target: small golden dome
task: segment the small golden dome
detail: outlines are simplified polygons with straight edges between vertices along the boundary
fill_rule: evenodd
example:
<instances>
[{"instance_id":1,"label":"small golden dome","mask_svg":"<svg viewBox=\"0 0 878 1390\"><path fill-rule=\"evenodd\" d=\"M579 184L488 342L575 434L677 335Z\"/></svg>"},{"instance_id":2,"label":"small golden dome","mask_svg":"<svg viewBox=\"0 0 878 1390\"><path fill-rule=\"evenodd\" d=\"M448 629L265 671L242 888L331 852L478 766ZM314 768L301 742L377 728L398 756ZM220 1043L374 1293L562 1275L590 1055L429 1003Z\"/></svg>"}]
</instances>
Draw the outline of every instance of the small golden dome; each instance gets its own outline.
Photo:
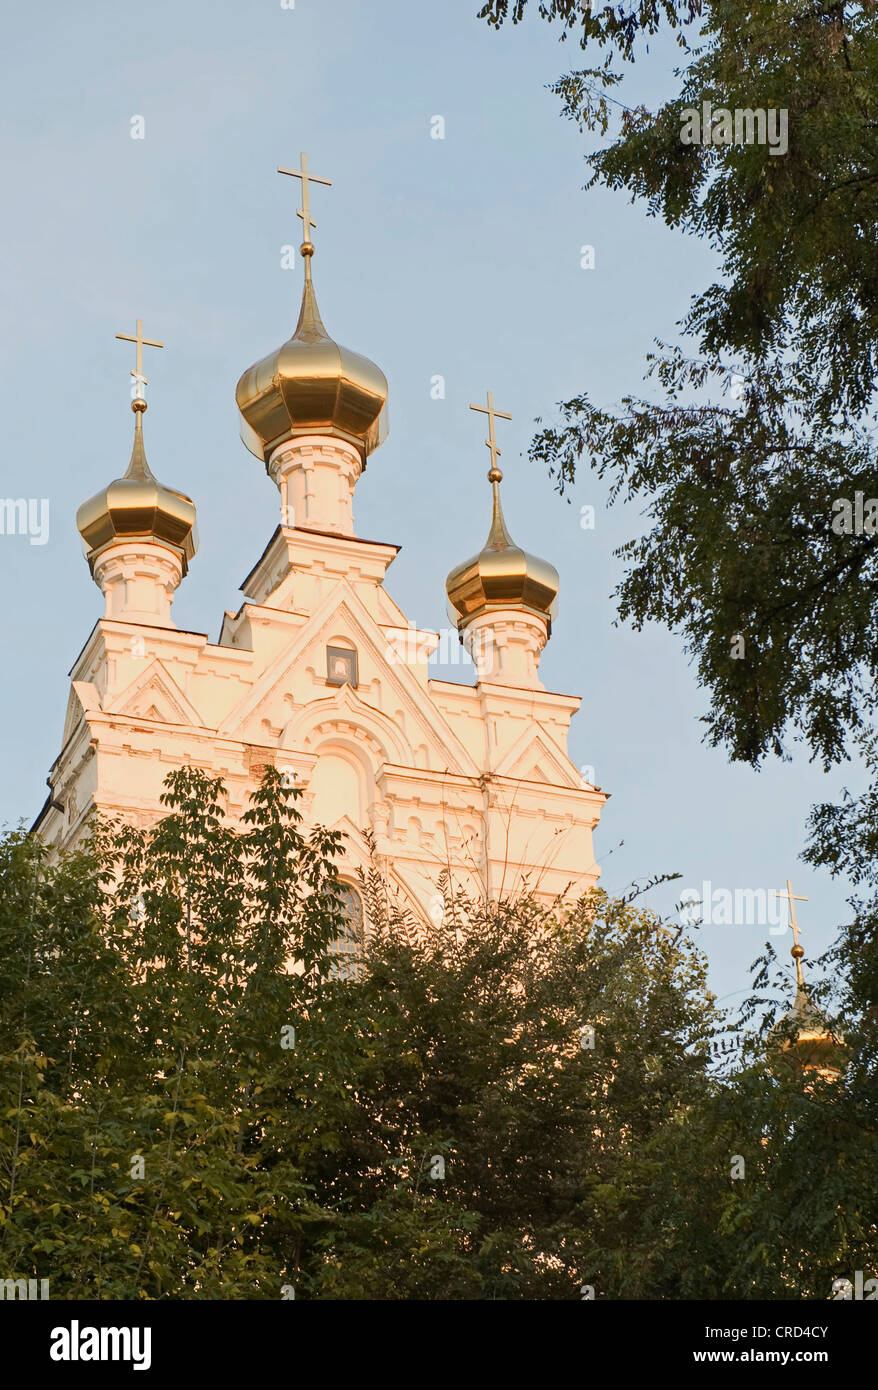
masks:
<instances>
[{"instance_id":1,"label":"small golden dome","mask_svg":"<svg viewBox=\"0 0 878 1390\"><path fill-rule=\"evenodd\" d=\"M833 1032L825 1016L812 1002L805 986L802 982L797 989L794 1004L769 1032L769 1044L773 1047L780 1046L781 1052L804 1069L821 1071L825 1074L838 1074L842 1069L847 1055L843 1037Z\"/></svg>"},{"instance_id":2,"label":"small golden dome","mask_svg":"<svg viewBox=\"0 0 878 1390\"><path fill-rule=\"evenodd\" d=\"M298 324L292 337L279 348L243 373L236 387L236 398L241 416L241 438L251 452L267 462L272 452L286 440L308 434L336 436L356 446L365 458L385 440L388 431L387 408L388 383L381 369L369 359L336 343L327 333L320 317L310 273L310 242L301 248L306 260L306 276Z\"/></svg>"},{"instance_id":3,"label":"small golden dome","mask_svg":"<svg viewBox=\"0 0 878 1390\"><path fill-rule=\"evenodd\" d=\"M138 397L132 404L135 414L135 438L127 472L79 507L75 522L87 547L90 568L94 573L94 562L100 552L115 541L133 539L150 540L170 547L181 556L184 576L197 548L196 510L191 498L159 483L148 466L143 443L142 415L147 403Z\"/></svg>"},{"instance_id":4,"label":"small golden dome","mask_svg":"<svg viewBox=\"0 0 878 1390\"><path fill-rule=\"evenodd\" d=\"M490 532L482 552L451 570L446 582L446 589L457 627L461 628L483 613L504 609L521 609L547 619L550 634L552 619L556 616L559 579L556 569L549 563L524 551L513 542L507 531L501 505L499 487L503 473L493 467L488 474L493 490L493 514Z\"/></svg>"},{"instance_id":5,"label":"small golden dome","mask_svg":"<svg viewBox=\"0 0 878 1390\"><path fill-rule=\"evenodd\" d=\"M779 1049L782 1057L807 1071L815 1071L832 1078L839 1076L846 1063L848 1053L843 1036L833 1032L827 1019L811 1000L804 978L802 963L805 953L797 938L790 953L795 962L796 976L796 993L793 1005L772 1028L767 1036L771 1050ZM794 930L797 936L798 928L793 918ZM788 880L788 894L793 894Z\"/></svg>"}]
</instances>

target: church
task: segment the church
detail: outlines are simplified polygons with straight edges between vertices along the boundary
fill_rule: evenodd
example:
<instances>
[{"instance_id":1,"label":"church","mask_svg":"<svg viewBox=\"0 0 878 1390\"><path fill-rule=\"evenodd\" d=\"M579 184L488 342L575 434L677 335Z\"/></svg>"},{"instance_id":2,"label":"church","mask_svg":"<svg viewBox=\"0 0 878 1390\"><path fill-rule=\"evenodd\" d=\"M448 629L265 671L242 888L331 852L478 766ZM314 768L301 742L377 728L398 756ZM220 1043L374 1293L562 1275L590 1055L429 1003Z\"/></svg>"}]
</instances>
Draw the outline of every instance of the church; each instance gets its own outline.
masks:
<instances>
[{"instance_id":1,"label":"church","mask_svg":"<svg viewBox=\"0 0 878 1390\"><path fill-rule=\"evenodd\" d=\"M301 180L304 280L299 318L292 336L241 375L236 392L243 441L279 491L279 523L241 586L244 601L222 618L217 639L177 627L171 614L174 596L196 554L196 506L190 498L160 481L146 457L143 348L163 346L137 333L116 335L137 345L132 387L133 447L127 470L82 504L76 516L88 564L105 606L73 666L61 750L47 778L50 792L33 828L52 848L80 841L95 810L144 827L159 819L164 778L187 762L224 779L229 818L239 819L266 766L272 764L300 788L304 824L340 829L346 836L340 870L354 904L359 873L376 866L416 918L430 911L442 872L464 891L490 900L528 890L544 902L581 895L598 881L592 835L607 795L583 780L567 751L568 730L580 698L547 690L539 677L540 658L555 621L559 582L554 566L527 553L511 539L501 502L496 420L511 418L495 409L491 393L480 410L487 416L490 495L485 491L486 542L480 553L452 567L446 584L449 617L476 670L473 685L431 678L428 664L441 636L411 624L384 584L398 547L356 535L353 498L358 480L387 435L387 380L376 363L330 338L320 316L312 274L310 184L330 182L310 174L305 154L298 170L278 170Z\"/></svg>"}]
</instances>

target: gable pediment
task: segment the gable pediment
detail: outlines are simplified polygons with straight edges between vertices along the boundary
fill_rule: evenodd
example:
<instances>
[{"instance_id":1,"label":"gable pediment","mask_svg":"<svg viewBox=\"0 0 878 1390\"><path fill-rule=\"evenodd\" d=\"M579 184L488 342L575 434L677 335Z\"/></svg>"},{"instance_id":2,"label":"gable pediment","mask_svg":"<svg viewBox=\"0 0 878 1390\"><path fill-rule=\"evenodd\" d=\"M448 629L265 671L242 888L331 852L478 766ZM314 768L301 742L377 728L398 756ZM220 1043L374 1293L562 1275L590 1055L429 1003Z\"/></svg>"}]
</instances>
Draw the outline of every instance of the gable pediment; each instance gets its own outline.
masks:
<instances>
[{"instance_id":1,"label":"gable pediment","mask_svg":"<svg viewBox=\"0 0 878 1390\"><path fill-rule=\"evenodd\" d=\"M571 761L545 732L541 727L526 731L506 753L494 769L496 775L568 788L582 788L581 776Z\"/></svg>"},{"instance_id":2,"label":"gable pediment","mask_svg":"<svg viewBox=\"0 0 878 1390\"><path fill-rule=\"evenodd\" d=\"M116 707L112 712L129 716L156 720L167 723L187 725L199 728L203 726L203 718L159 659L154 659L150 664L117 698Z\"/></svg>"},{"instance_id":3,"label":"gable pediment","mask_svg":"<svg viewBox=\"0 0 878 1390\"><path fill-rule=\"evenodd\" d=\"M296 740L295 730L312 729L320 716L346 712L351 721L370 728L384 745L386 758L412 766L429 765L477 777L475 763L425 689L405 663L393 659L388 636L345 580L341 582L283 650L279 653L221 725L219 734L246 741L265 737L266 730L283 730L283 747L305 746ZM357 649L360 670L359 687L331 686L324 682L326 648L342 637ZM297 683L302 694L297 699L293 693Z\"/></svg>"}]
</instances>

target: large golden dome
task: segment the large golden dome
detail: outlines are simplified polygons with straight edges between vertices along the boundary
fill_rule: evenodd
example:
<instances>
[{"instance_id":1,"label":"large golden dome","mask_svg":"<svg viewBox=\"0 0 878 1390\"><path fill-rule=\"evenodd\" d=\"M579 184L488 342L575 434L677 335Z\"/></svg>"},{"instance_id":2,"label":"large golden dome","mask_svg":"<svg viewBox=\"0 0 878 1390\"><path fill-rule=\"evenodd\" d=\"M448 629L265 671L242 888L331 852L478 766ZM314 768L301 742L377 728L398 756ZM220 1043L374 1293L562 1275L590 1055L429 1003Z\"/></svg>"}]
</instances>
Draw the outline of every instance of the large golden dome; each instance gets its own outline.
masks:
<instances>
[{"instance_id":1,"label":"large golden dome","mask_svg":"<svg viewBox=\"0 0 878 1390\"><path fill-rule=\"evenodd\" d=\"M291 438L308 434L333 435L357 446L364 458L382 443L388 432L387 407L388 384L382 370L369 359L336 343L327 333L320 317L310 273L310 242L301 248L306 260L306 276L298 323L291 339L243 373L236 387L236 399L242 417L241 438L253 454L267 461L275 448Z\"/></svg>"},{"instance_id":2,"label":"large golden dome","mask_svg":"<svg viewBox=\"0 0 878 1390\"><path fill-rule=\"evenodd\" d=\"M524 551L513 542L506 530L498 488L503 475L498 468L492 468L488 475L493 487L493 514L490 532L484 547L478 554L452 570L447 579L446 586L452 616L460 629L483 613L504 609L521 609L545 618L551 632L551 621L556 613L560 579L555 568L549 563Z\"/></svg>"},{"instance_id":3,"label":"large golden dome","mask_svg":"<svg viewBox=\"0 0 878 1390\"><path fill-rule=\"evenodd\" d=\"M126 473L80 506L77 512L76 523L86 545L90 568L94 573L94 562L100 552L115 541L135 538L154 541L170 547L180 555L184 576L197 547L196 510L191 498L159 483L148 466L143 443L142 416L147 404L142 398L132 402L135 413L135 436L130 462Z\"/></svg>"}]
</instances>

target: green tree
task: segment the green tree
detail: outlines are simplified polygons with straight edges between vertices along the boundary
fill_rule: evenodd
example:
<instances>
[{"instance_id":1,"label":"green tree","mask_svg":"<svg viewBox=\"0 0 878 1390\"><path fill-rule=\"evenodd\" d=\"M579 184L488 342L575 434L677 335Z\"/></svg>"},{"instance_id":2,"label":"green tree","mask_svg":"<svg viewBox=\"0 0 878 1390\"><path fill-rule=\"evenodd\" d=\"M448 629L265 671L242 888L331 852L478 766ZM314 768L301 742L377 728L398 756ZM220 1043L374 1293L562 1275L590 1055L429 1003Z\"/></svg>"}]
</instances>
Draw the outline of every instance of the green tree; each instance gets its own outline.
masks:
<instances>
[{"instance_id":1,"label":"green tree","mask_svg":"<svg viewBox=\"0 0 878 1390\"><path fill-rule=\"evenodd\" d=\"M621 79L619 60L645 62L642 40L662 24L676 27L683 54L672 97L656 110L624 109L616 137L588 154L592 182L629 193L670 226L708 242L718 259L719 279L694 295L682 329L691 350L661 344L646 364L659 400L626 394L619 409L600 406L584 394L561 403L559 420L537 433L530 456L548 465L563 492L584 462L608 480L611 500L633 501L650 527L620 548L624 573L617 592L620 618L639 626L653 619L681 634L709 696L708 737L753 766L797 738L828 764L844 756L851 736L868 724L875 697L875 527L854 535L834 528L836 500L878 497L878 471L871 417L878 331L878 282L874 249L878 208L878 44L874 2L825 4L817 0L707 0L695 6L650 3L581 8L570 0L545 0L537 12L605 52L603 66L572 70L554 83L565 114L585 129L607 131L614 109L609 92ZM715 109L788 112L787 151L754 141L684 143L685 113L708 101ZM523 17L526 0L511 6L498 2L481 11L493 24Z\"/></svg>"},{"instance_id":2,"label":"green tree","mask_svg":"<svg viewBox=\"0 0 878 1390\"><path fill-rule=\"evenodd\" d=\"M747 1046L724 1075L712 1064L711 1039L725 1024L705 986L705 965L691 930L665 923L632 901L594 892L574 904L470 901L445 883L442 919L414 921L375 871L362 884L370 930L368 950L339 968L332 947L344 928L335 835L301 832L296 791L270 769L238 829L226 822L223 784L192 768L170 776L163 818L151 829L101 824L89 849L50 859L37 840L13 833L0 849L0 1277L49 1278L52 1297L118 1299L515 1299L619 1298L827 1297L833 1279L875 1267L875 1018L863 1004L872 976L842 957L841 1019L851 1063L831 1085L778 1062L770 1027L789 1002L788 974L772 979L766 958L739 1026ZM858 838L870 863L871 804L851 808L839 843Z\"/></svg>"},{"instance_id":3,"label":"green tree","mask_svg":"<svg viewBox=\"0 0 878 1390\"><path fill-rule=\"evenodd\" d=\"M327 944L340 930L341 908L333 862L339 837L320 831L303 838L293 795L271 771L237 834L224 824L222 784L193 768L172 774L164 799L169 813L150 831L108 824L98 828L93 849L48 862L39 841L15 835L3 845L0 946L5 967L0 998L0 1051L4 1056L0 1161L8 1181L3 1201L0 1258L12 1274L48 1271L55 1297L277 1297L279 1274L275 1251L263 1256L254 1234L266 1211L278 1207L281 1225L303 1221L302 1187L287 1155L263 1165L252 1137L266 1121L286 1067L281 1028L318 993L328 968Z\"/></svg>"},{"instance_id":4,"label":"green tree","mask_svg":"<svg viewBox=\"0 0 878 1390\"><path fill-rule=\"evenodd\" d=\"M595 893L570 909L548 910L528 900L486 906L447 892L444 921L416 923L398 909L376 875L365 884L371 949L346 974L335 967L331 946L343 927L334 835L300 832L297 794L270 769L238 831L225 821L223 786L186 768L170 777L164 817L151 829L100 825L89 850L49 860L38 841L14 834L3 843L0 865L0 1052L4 1059L0 1116L0 1260L4 1276L49 1277L53 1298L277 1298L294 1287L297 1298L575 1298L582 1283L598 1281L601 1297L626 1284L624 1246L636 1237L654 1194L627 1205L612 1259L603 1259L604 1191L623 1167L708 1086L708 1036L715 1023L701 959L683 934L633 906Z\"/></svg>"},{"instance_id":5,"label":"green tree","mask_svg":"<svg viewBox=\"0 0 878 1390\"><path fill-rule=\"evenodd\" d=\"M331 1234L331 1260L313 1268L319 1290L332 1297L576 1298L589 1283L600 1297L617 1297L630 1278L626 1250L641 1233L656 1192L628 1201L621 1223L608 1208L607 1195L625 1166L707 1088L708 1036L716 1020L704 983L704 964L690 942L646 912L596 892L569 910L546 909L527 899L487 906L448 894L442 922L424 922L414 937L411 923L387 915L382 884L373 882L368 914L375 925L366 968L349 996L371 1020L369 1044L351 1101L332 1181L344 1183L343 1203L361 1208ZM374 1184L374 1198L363 1211L363 1181ZM416 1243L425 1223L427 1244Z\"/></svg>"},{"instance_id":6,"label":"green tree","mask_svg":"<svg viewBox=\"0 0 878 1390\"><path fill-rule=\"evenodd\" d=\"M789 969L778 964L770 944L756 966L755 991L738 1020L741 1053L701 1104L685 1114L676 1156L663 1149L653 1159L673 1163L682 1193L655 1214L667 1245L662 1272L671 1285L688 1289L687 1297L827 1300L836 1280L853 1280L857 1269L869 1277L878 1269L878 1229L874 1221L878 1140L874 1122L875 1030L858 992L839 973L836 949L832 982L842 984L833 1004L828 983L809 982L810 1001L823 1009L827 1029L845 1040L823 1056L839 1068L835 1075L823 1075L802 1065L802 1053L793 1045L798 1024L789 1018Z\"/></svg>"},{"instance_id":7,"label":"green tree","mask_svg":"<svg viewBox=\"0 0 878 1390\"><path fill-rule=\"evenodd\" d=\"M878 36L875 0L706 0L692 7L643 3L580 9L572 0L541 0L537 14L604 54L601 65L574 69L553 83L565 114L584 130L606 132L621 109L614 135L588 154L591 181L643 201L650 215L710 245L718 260L717 280L693 294L679 345L659 344L646 363L650 394L626 392L618 406L595 402L585 393L561 403L558 417L539 430L529 452L566 492L586 465L607 482L610 502L631 502L646 522L617 552L623 570L616 592L619 619L639 627L654 620L681 636L709 702L704 717L707 739L755 768L769 755L787 757L796 742L829 769L862 748L874 778L874 714L878 692L876 609L878 570L878 473L874 420L878 310ZM863 827L875 804L874 787L863 796L817 809L807 859L874 887L874 841ZM613 105L625 64L647 62L643 40L668 25L676 30L682 55L669 98L654 111ZM875 1008L875 902L859 894L837 948L857 998L848 1001L856 1017ZM786 113L789 147L743 139L719 126L692 142L689 116L707 103L715 110ZM495 2L481 11L494 24L523 18L527 4Z\"/></svg>"}]
</instances>

